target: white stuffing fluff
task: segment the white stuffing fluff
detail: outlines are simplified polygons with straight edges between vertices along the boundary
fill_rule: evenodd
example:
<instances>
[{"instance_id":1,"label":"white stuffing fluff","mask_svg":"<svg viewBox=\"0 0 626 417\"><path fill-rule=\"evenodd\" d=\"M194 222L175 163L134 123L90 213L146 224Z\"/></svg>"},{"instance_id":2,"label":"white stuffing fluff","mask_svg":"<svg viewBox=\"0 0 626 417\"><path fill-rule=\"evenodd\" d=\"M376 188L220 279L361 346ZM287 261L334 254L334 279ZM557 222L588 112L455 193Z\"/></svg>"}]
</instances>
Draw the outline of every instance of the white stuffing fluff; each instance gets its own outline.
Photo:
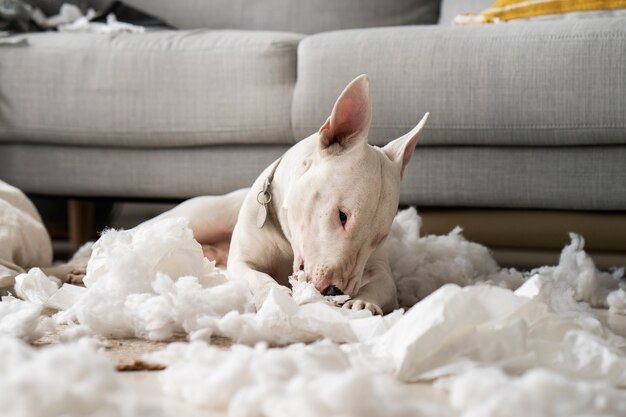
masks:
<instances>
[{"instance_id":1,"label":"white stuffing fluff","mask_svg":"<svg viewBox=\"0 0 626 417\"><path fill-rule=\"evenodd\" d=\"M240 313L236 311L229 312L224 317L212 316L206 316L199 321L204 330L191 335L191 339L205 339L212 334L227 337L238 343L253 344L258 341L263 341L278 345L285 345L291 343L310 342L324 338L340 343L345 342L355 342L359 340L359 335L351 328L351 323L360 320L371 320L370 324L380 329L385 328L375 325L383 322L383 318L379 316L372 317L371 313L366 310L356 311L348 310L332 306L326 302L315 302L302 305L298 305L294 299L284 291L272 287L264 303L257 313Z\"/></svg>"},{"instance_id":2,"label":"white stuffing fluff","mask_svg":"<svg viewBox=\"0 0 626 417\"><path fill-rule=\"evenodd\" d=\"M297 344L281 349L269 349L264 343L253 347L238 345L227 351L197 342L190 344L173 344L164 350L147 356L148 360L169 364L160 378L164 392L217 411L227 411L229 416L281 416L288 417L296 415L317 416L412 416L425 414L426 410L440 410L444 407L429 404L427 400L411 399L411 389L386 374L376 373L352 367L348 357L338 345L326 341L309 345ZM442 415L433 411L430 415Z\"/></svg>"},{"instance_id":3,"label":"white stuffing fluff","mask_svg":"<svg viewBox=\"0 0 626 417\"><path fill-rule=\"evenodd\" d=\"M85 279L87 291L71 309L57 317L61 321L76 320L98 334L113 337L138 337L153 340L166 340L177 334L188 334L191 339L207 339L213 335L225 336L244 343L263 341L278 344L313 341L326 337L338 342L356 342L364 332L350 328L349 320L372 317L368 311L351 311L332 307L329 303L340 303L345 297L322 297L316 289L313 294L308 283L300 283L295 289L296 299L281 291L272 291L258 313L254 313L250 292L242 280L228 280L213 263L205 259L201 247L194 239L191 231L182 219L158 221L129 231L109 230L94 244ZM382 323L382 317L374 317L373 321ZM386 325L372 325L383 330ZM311 302L328 299L328 303Z\"/></svg>"},{"instance_id":4,"label":"white stuffing fluff","mask_svg":"<svg viewBox=\"0 0 626 417\"><path fill-rule=\"evenodd\" d=\"M524 417L528 416L539 417L568 416L623 416L626 409L626 395L623 390L619 390L604 382L591 383L572 380L557 373L542 369L532 370L519 377L510 377L497 368L476 369L456 378L450 384L450 403L453 409L459 412L460 417Z\"/></svg>"},{"instance_id":5,"label":"white stuffing fluff","mask_svg":"<svg viewBox=\"0 0 626 417\"><path fill-rule=\"evenodd\" d=\"M93 246L85 280L88 291L69 311L59 316L59 320L76 319L99 334L112 337L134 336L154 340L166 340L177 334L188 334L191 339L207 339L212 335L227 336L238 342L252 344L258 341L280 344L313 341L325 337L337 342L356 342L364 334L357 335L349 324L352 320L369 317L369 313L339 310L318 300L337 305L345 301L347 296L322 297L311 283L304 282L295 275L291 280L294 297L272 291L258 314L254 312L249 291L243 281L233 277L229 280L207 259L183 219L167 219L148 223L128 231L107 230ZM485 247L465 240L457 228L448 235L419 237L420 220L414 208L398 213L386 244L401 304L408 308L446 283L464 284L489 283L508 288L517 288L523 281L522 273L514 270L500 269ZM613 278L597 271L589 257L583 252L581 240L574 234L572 244L565 248L559 266L535 270L535 275L548 276L550 282L564 282L558 285L576 286L577 300L590 298L589 286ZM581 279L568 278L576 273Z\"/></svg>"},{"instance_id":6,"label":"white stuffing fluff","mask_svg":"<svg viewBox=\"0 0 626 417\"><path fill-rule=\"evenodd\" d=\"M93 246L93 252L88 264L84 282L88 289L78 302L69 310L59 316L59 320L77 319L80 323L89 327L96 333L112 337L139 337L154 340L165 340L177 333L198 331L198 320L206 315L221 316L232 310L244 311L251 306L249 290L238 281L229 281L211 262L204 258L201 247L194 239L191 231L183 220L176 219L157 222L149 226L126 231L108 230Z\"/></svg>"},{"instance_id":7,"label":"white stuffing fluff","mask_svg":"<svg viewBox=\"0 0 626 417\"><path fill-rule=\"evenodd\" d=\"M616 288L623 269L610 274L599 272L584 250L584 240L575 234L563 251L558 265L532 271L527 280L516 270L500 269L485 247L465 240L457 229L445 236L419 236L420 220L414 208L398 213L386 244L401 303L408 311L399 310L383 317L336 307L347 298L324 297L298 274L291 278L293 297L274 287L258 312L254 312L251 294L242 279L227 277L206 258L183 219L158 220L128 231L107 230L93 247L85 279L86 288L72 308L57 315L57 320L81 323L60 335L62 342L93 334L115 337L137 337L164 341L175 335L187 335L191 343L176 343L148 356L149 361L169 365L159 378L164 392L202 406L234 416L425 416L621 415L626 408L626 340L614 334L596 318L590 305L609 305L612 312L626 313L626 293ZM118 400L119 389L111 380L111 369L84 339L71 345L73 361L67 361L65 346L36 352L13 339L0 339L0 371L13 375L6 381L0 377L0 397L3 401L14 396L25 374L38 374L32 394L46 401L30 401L28 412L50 415L94 415L90 404L125 415ZM42 306L8 297L0 303L0 331L29 341L37 337L45 323L40 317ZM22 295L34 300L53 289L33 270L29 286L21 286ZM433 381L444 397L444 402L416 394L416 381ZM225 350L204 343L217 334L255 347L237 345ZM55 382L47 381L58 362L71 368ZM71 397L81 385L86 394L70 409L63 408ZM88 380L80 384L71 379L84 372ZM59 402L42 390L49 383ZM19 363L18 370L9 370L10 363Z\"/></svg>"},{"instance_id":8,"label":"white stuffing fluff","mask_svg":"<svg viewBox=\"0 0 626 417\"><path fill-rule=\"evenodd\" d=\"M531 278L535 277L544 285L554 283L560 283L572 289L575 300L587 302L596 307L608 307L607 298L610 293L617 289L619 280L624 272L623 268L617 270L612 274L599 271L591 258L584 250L584 238L571 232L570 236L571 242L562 251L558 265L553 267L541 267L530 272Z\"/></svg>"},{"instance_id":9,"label":"white stuffing fluff","mask_svg":"<svg viewBox=\"0 0 626 417\"><path fill-rule=\"evenodd\" d=\"M394 278L396 282L399 302L402 307L410 307L446 283L454 283L460 285L468 285L480 282L489 283L509 288L517 288L523 281L522 274L514 269L500 269L486 247L466 240L461 235L461 228L455 228L449 235L420 237L421 220L413 207L399 213L394 220L390 234L385 244Z\"/></svg>"},{"instance_id":10,"label":"white stuffing fluff","mask_svg":"<svg viewBox=\"0 0 626 417\"><path fill-rule=\"evenodd\" d=\"M626 315L626 291L621 288L609 294L607 298L607 302L609 306L609 312L613 313L618 314Z\"/></svg>"},{"instance_id":11,"label":"white stuffing fluff","mask_svg":"<svg viewBox=\"0 0 626 417\"><path fill-rule=\"evenodd\" d=\"M90 338L94 336L93 333L89 327L82 325L70 325L62 330L58 332L59 337L60 341L65 343L74 341L78 340L82 338Z\"/></svg>"},{"instance_id":12,"label":"white stuffing fluff","mask_svg":"<svg viewBox=\"0 0 626 417\"><path fill-rule=\"evenodd\" d=\"M47 321L41 317L42 306L34 303L17 299L11 296L5 296L0 303L0 335L9 335L27 341L34 341L42 335L44 330L49 328Z\"/></svg>"},{"instance_id":13,"label":"white stuffing fluff","mask_svg":"<svg viewBox=\"0 0 626 417\"><path fill-rule=\"evenodd\" d=\"M113 365L106 356L97 352L92 340L83 339L75 343L45 347L37 350L12 337L0 336L0 408L2 415L17 417L45 416L50 417L85 417L132 416L136 415L133 399L119 386L115 377Z\"/></svg>"}]
</instances>

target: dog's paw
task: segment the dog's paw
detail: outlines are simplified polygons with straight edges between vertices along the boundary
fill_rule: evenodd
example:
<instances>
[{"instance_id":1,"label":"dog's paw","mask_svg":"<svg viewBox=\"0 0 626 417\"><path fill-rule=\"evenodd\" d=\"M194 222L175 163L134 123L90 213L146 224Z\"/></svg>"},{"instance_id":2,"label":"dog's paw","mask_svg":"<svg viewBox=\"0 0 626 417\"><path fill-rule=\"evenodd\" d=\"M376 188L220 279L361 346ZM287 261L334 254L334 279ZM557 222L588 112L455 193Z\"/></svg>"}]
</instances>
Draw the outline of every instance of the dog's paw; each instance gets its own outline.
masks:
<instances>
[{"instance_id":1,"label":"dog's paw","mask_svg":"<svg viewBox=\"0 0 626 417\"><path fill-rule=\"evenodd\" d=\"M75 267L67 274L64 280L67 283L74 285L84 285L83 280L86 274L86 267Z\"/></svg>"},{"instance_id":2,"label":"dog's paw","mask_svg":"<svg viewBox=\"0 0 626 417\"><path fill-rule=\"evenodd\" d=\"M87 265L90 258L84 257L80 257L82 258L75 259L69 262L66 266L68 268L66 273L62 280L66 283L74 285L84 285L83 280L86 274Z\"/></svg>"},{"instance_id":3,"label":"dog's paw","mask_svg":"<svg viewBox=\"0 0 626 417\"><path fill-rule=\"evenodd\" d=\"M369 310L372 314L377 315L382 315L383 313L381 308L377 304L358 299L352 299L344 303L342 307L346 309L357 310L365 310L363 309Z\"/></svg>"}]
</instances>

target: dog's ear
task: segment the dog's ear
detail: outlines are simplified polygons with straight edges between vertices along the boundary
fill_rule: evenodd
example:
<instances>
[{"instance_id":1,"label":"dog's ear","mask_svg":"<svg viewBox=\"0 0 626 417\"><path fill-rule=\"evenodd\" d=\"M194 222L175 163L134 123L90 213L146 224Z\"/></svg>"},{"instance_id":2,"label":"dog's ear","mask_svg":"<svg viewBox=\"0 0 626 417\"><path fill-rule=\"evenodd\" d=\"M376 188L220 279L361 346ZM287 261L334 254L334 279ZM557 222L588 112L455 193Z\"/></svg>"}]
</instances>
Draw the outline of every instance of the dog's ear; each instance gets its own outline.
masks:
<instances>
[{"instance_id":1,"label":"dog's ear","mask_svg":"<svg viewBox=\"0 0 626 417\"><path fill-rule=\"evenodd\" d=\"M421 120L411 131L399 138L389 143L382 149L389 158L394 162L401 164L401 174L402 174L412 155L422 130L428 118L429 113L426 113Z\"/></svg>"},{"instance_id":2,"label":"dog's ear","mask_svg":"<svg viewBox=\"0 0 626 417\"><path fill-rule=\"evenodd\" d=\"M371 107L369 87L369 78L365 75L360 75L351 82L343 91L337 100L332 111L331 115L319 130L320 145L321 149L326 149L333 145L338 144L344 149L352 146L359 141L366 141L371 121Z\"/></svg>"}]
</instances>

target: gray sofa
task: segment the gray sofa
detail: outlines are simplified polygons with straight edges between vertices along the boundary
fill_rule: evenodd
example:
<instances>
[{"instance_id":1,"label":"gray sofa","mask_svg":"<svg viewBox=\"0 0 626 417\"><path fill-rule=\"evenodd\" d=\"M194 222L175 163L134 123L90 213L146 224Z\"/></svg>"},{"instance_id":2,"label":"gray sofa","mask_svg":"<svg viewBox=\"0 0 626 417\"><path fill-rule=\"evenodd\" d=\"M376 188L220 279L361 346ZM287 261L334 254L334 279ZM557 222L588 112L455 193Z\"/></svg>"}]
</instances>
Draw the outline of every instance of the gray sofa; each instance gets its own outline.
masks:
<instances>
[{"instance_id":1,"label":"gray sofa","mask_svg":"<svg viewBox=\"0 0 626 417\"><path fill-rule=\"evenodd\" d=\"M115 35L43 33L28 34L26 46L0 46L0 178L32 194L90 198L181 199L204 194L218 194L249 185L259 172L292 144L316 131L326 118L338 93L356 74L369 74L374 108L370 141L380 146L408 131L427 110L432 114L404 180L401 201L424 210L513 210L522 214L510 227L523 233L541 211L578 213L589 231L596 227L584 220L612 215L616 233L626 230L626 18L516 23L463 27L449 24L456 13L483 8L492 1L424 0L368 0L330 1L246 0L209 2L129 0L130 5L157 16L178 29L149 30L145 33ZM607 245L601 236L591 242L598 251L626 252L626 243ZM525 246L539 248L540 241ZM515 247L515 233L508 246Z\"/></svg>"}]
</instances>

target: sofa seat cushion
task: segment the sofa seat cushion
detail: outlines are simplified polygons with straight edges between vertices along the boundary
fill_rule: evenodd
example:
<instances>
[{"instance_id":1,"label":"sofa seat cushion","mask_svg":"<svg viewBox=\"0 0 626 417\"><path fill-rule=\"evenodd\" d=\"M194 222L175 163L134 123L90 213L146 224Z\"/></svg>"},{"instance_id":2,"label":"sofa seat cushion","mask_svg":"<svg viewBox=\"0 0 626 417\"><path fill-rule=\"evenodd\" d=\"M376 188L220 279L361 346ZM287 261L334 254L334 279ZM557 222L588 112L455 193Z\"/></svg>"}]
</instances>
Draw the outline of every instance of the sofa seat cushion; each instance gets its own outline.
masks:
<instances>
[{"instance_id":1,"label":"sofa seat cushion","mask_svg":"<svg viewBox=\"0 0 626 417\"><path fill-rule=\"evenodd\" d=\"M61 146L46 144L0 144L0 178L28 194L78 197L98 197L158 199L185 199L202 195L223 194L241 188L249 187L263 170L277 159L289 148L285 145L230 145L169 148L127 148L70 146Z\"/></svg>"},{"instance_id":2,"label":"sofa seat cushion","mask_svg":"<svg viewBox=\"0 0 626 417\"><path fill-rule=\"evenodd\" d=\"M142 34L123 34L112 36L93 34L40 33L27 35L27 45L0 48L0 141L137 147L158 147L211 145L227 143L260 144L293 144L290 126L291 99L296 78L296 54L301 35L273 32L221 31L177 31L159 30Z\"/></svg>"},{"instance_id":3,"label":"sofa seat cushion","mask_svg":"<svg viewBox=\"0 0 626 417\"><path fill-rule=\"evenodd\" d=\"M422 147L416 151L405 171L401 186L401 203L419 207L475 207L577 210L626 211L626 178L623 167L626 156L626 146L546 147L478 147L468 146ZM28 193L47 195L181 199L201 195L222 194L238 188L249 187L260 173L288 149L285 145L212 146L189 148L153 149L42 145L36 144L0 144L0 178Z\"/></svg>"},{"instance_id":4,"label":"sofa seat cushion","mask_svg":"<svg viewBox=\"0 0 626 417\"><path fill-rule=\"evenodd\" d=\"M298 79L294 97L293 122L295 138L300 138L318 128L326 119L338 94L351 79L362 73L370 75L373 107L370 137L375 144L383 144L409 131L427 111L432 112L420 143L428 145L564 146L626 143L626 17L572 22L539 22L468 27L434 26L364 29L312 35L299 44Z\"/></svg>"}]
</instances>

